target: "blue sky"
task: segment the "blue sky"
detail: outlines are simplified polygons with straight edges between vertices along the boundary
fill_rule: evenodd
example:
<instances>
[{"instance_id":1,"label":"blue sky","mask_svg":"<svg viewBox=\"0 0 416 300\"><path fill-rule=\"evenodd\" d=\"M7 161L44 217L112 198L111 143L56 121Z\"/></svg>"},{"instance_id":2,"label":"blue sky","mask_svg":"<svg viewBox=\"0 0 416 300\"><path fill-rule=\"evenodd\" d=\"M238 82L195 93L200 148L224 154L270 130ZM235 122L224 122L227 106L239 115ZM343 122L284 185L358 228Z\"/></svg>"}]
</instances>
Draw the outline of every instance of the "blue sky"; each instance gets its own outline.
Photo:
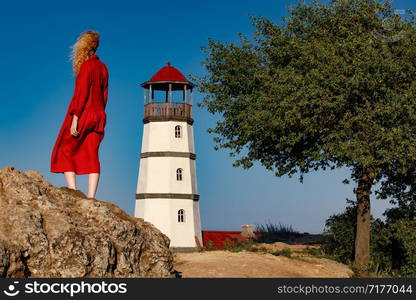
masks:
<instances>
[{"instance_id":1,"label":"blue sky","mask_svg":"<svg viewBox=\"0 0 416 300\"><path fill-rule=\"evenodd\" d=\"M50 154L73 92L74 80L69 59L69 48L81 32L90 28L101 33L101 44L97 53L110 71L106 134L100 149L100 156L102 172L97 198L114 203L133 215L143 124L143 92L139 84L147 80L169 61L186 75L202 75L204 71L200 63L205 59L200 47L207 44L207 38L225 41L236 41L238 31L250 35L253 29L248 18L249 14L268 17L276 22L287 13L287 5L295 1L271 0L255 1L245 0L219 1L100 1L2 1L0 5L0 31L1 35L0 54L0 96L2 107L0 111L0 168L11 165L21 170L38 169L53 185L65 186L64 175L49 173ZM242 224L276 223L291 224L296 230L317 233L322 231L325 220L332 214L341 212L346 204L345 198L354 198L352 185L345 185L340 182L349 176L347 169L309 173L301 184L296 178L276 177L258 164L248 170L232 167L232 159L225 150L215 151L212 136L205 131L214 126L216 119L205 110L194 106L194 129L197 158L197 177L203 230L238 230ZM374 216L379 218L388 204L373 197L372 207ZM410 1L395 1L397 9L414 9L416 5ZM79 176L78 187L86 192L87 176ZM195 102L203 98L197 92Z\"/></svg>"}]
</instances>

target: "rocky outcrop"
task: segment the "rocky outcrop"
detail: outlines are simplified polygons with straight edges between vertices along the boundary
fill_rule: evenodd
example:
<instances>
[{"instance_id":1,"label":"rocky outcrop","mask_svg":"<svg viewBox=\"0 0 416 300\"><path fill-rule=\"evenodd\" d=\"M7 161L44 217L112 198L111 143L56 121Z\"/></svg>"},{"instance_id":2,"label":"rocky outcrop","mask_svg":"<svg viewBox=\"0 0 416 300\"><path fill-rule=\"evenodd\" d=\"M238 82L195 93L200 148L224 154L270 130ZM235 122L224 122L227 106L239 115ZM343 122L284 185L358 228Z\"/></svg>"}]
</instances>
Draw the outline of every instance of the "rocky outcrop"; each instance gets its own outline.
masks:
<instances>
[{"instance_id":1,"label":"rocky outcrop","mask_svg":"<svg viewBox=\"0 0 416 300\"><path fill-rule=\"evenodd\" d=\"M88 199L81 191L55 187L43 178L41 174L35 171L22 172L11 167L6 167L0 170L0 276L5 277L174 277L172 268L173 256L169 249L169 239L151 224L140 219L131 217L112 203Z\"/></svg>"}]
</instances>

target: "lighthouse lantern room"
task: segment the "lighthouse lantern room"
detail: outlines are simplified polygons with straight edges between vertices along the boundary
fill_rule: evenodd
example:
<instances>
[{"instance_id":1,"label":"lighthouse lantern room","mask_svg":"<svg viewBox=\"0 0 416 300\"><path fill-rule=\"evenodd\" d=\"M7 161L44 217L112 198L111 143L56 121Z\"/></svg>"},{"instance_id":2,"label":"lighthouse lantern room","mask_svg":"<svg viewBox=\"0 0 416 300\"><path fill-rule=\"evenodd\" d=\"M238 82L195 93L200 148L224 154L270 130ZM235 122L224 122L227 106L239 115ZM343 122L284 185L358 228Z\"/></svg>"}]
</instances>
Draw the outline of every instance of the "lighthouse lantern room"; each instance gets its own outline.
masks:
<instances>
[{"instance_id":1,"label":"lighthouse lantern room","mask_svg":"<svg viewBox=\"0 0 416 300\"><path fill-rule=\"evenodd\" d=\"M170 248L175 251L193 251L197 249L198 243L202 243L199 207L199 195L197 191L196 168L195 162L196 158L193 133L192 102L192 90L194 86L180 71L168 63L149 80L140 85L144 88L144 124L136 198L135 211L135 216L153 224L171 239ZM174 102L174 95L180 99Z\"/></svg>"}]
</instances>

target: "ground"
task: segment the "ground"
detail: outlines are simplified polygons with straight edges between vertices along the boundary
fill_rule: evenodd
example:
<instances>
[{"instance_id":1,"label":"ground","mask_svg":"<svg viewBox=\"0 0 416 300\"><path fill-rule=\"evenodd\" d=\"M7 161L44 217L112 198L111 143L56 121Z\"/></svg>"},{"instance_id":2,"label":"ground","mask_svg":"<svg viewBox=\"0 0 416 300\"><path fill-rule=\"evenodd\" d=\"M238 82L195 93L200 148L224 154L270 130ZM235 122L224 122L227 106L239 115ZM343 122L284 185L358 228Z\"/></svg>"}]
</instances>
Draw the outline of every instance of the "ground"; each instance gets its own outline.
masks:
<instances>
[{"instance_id":1,"label":"ground","mask_svg":"<svg viewBox=\"0 0 416 300\"><path fill-rule=\"evenodd\" d=\"M307 253L307 248L316 248L320 245L291 245L278 242L273 244L257 244L257 252L247 251L233 252L220 250L206 251L191 253L176 253L174 257L174 268L185 278L252 278L300 277L348 278L353 276L353 271L346 265L327 259L314 257ZM290 257L285 257L282 253L287 255L290 248ZM273 255L272 253L280 253L280 255Z\"/></svg>"}]
</instances>

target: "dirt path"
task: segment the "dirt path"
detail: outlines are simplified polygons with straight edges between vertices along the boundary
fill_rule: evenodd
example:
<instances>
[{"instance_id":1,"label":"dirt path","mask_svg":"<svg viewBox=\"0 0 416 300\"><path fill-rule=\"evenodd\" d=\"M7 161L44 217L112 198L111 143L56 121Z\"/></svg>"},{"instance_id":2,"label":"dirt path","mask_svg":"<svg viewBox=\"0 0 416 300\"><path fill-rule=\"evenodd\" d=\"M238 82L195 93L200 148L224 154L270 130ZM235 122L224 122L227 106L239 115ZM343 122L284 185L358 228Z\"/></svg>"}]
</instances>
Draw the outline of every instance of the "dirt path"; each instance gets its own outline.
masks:
<instances>
[{"instance_id":1,"label":"dirt path","mask_svg":"<svg viewBox=\"0 0 416 300\"><path fill-rule=\"evenodd\" d=\"M292 257L278 256L273 255L267 252L249 252L243 251L239 252L221 251L218 250L193 253L179 253L175 254L175 269L181 273L182 277L187 278L264 278L287 277L314 277L337 278L346 278L350 277L354 274L349 267L340 263L328 259L320 258L315 258L303 253L304 248L311 246L299 245L289 245L282 243L276 243L265 247L262 249L269 248L265 251L272 251L290 248L293 252Z\"/></svg>"}]
</instances>

